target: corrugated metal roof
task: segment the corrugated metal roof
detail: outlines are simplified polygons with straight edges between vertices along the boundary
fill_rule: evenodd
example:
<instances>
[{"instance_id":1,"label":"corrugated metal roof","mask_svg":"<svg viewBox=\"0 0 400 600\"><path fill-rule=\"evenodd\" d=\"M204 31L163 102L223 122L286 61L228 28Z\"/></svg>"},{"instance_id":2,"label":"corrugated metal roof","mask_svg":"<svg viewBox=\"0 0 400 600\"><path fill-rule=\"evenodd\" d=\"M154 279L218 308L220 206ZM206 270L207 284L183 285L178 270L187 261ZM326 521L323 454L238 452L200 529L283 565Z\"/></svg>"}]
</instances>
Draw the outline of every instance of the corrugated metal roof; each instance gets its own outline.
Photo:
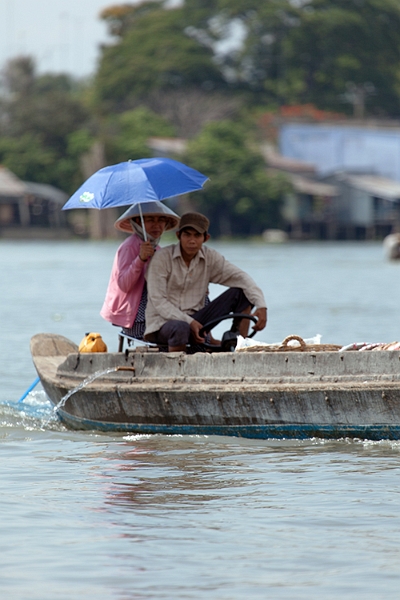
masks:
<instances>
[{"instance_id":1,"label":"corrugated metal roof","mask_svg":"<svg viewBox=\"0 0 400 600\"><path fill-rule=\"evenodd\" d=\"M31 194L39 198L43 198L43 199L57 202L61 204L65 204L68 199L68 194L57 188L51 185L47 184L43 184L32 182L23 182L25 185L29 194Z\"/></svg>"},{"instance_id":2,"label":"corrugated metal roof","mask_svg":"<svg viewBox=\"0 0 400 600\"><path fill-rule=\"evenodd\" d=\"M5 166L0 165L0 198L21 198L26 195L30 194L36 197L57 202L63 205L68 199L68 195L61 190L48 184L43 184L32 182L26 182L21 180Z\"/></svg>"},{"instance_id":3,"label":"corrugated metal roof","mask_svg":"<svg viewBox=\"0 0 400 600\"><path fill-rule=\"evenodd\" d=\"M4 166L0 164L0 196L9 197L20 197L24 196L27 192L27 188L23 181L20 180L17 176Z\"/></svg>"},{"instance_id":4,"label":"corrugated metal roof","mask_svg":"<svg viewBox=\"0 0 400 600\"><path fill-rule=\"evenodd\" d=\"M319 196L331 197L338 196L339 192L338 188L333 185L322 183L312 180L296 175L291 175L290 178L291 181L295 190L300 193Z\"/></svg>"},{"instance_id":5,"label":"corrugated metal roof","mask_svg":"<svg viewBox=\"0 0 400 600\"><path fill-rule=\"evenodd\" d=\"M280 154L269 144L262 144L260 148L262 154L268 164L269 167L294 173L302 173L315 174L317 168L311 163L284 156Z\"/></svg>"},{"instance_id":6,"label":"corrugated metal roof","mask_svg":"<svg viewBox=\"0 0 400 600\"><path fill-rule=\"evenodd\" d=\"M390 179L378 176L370 175L346 175L342 178L351 186L364 191L373 196L388 200L394 201L400 199L400 182Z\"/></svg>"}]
</instances>

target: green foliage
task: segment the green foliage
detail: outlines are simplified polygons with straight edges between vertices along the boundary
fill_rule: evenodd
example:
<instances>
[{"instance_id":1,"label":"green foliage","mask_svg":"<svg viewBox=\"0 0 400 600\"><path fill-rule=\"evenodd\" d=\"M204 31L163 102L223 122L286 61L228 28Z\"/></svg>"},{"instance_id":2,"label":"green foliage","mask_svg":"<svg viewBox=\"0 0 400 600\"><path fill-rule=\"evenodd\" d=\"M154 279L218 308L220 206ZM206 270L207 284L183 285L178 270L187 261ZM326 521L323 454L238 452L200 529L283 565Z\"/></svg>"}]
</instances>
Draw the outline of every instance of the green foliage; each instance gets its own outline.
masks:
<instances>
[{"instance_id":1,"label":"green foliage","mask_svg":"<svg viewBox=\"0 0 400 600\"><path fill-rule=\"evenodd\" d=\"M356 111L356 116L362 116L365 105L370 114L398 116L400 95L400 3L396 0L309 0L305 1L283 0L216 0L203 3L199 0L185 0L185 14L192 30L196 31L196 39L206 40L213 49L221 74L234 90L247 90L252 101L279 105L312 103L322 109ZM239 24L243 35L242 45L221 52L219 43L228 39L233 27Z\"/></svg>"},{"instance_id":2,"label":"green foliage","mask_svg":"<svg viewBox=\"0 0 400 600\"><path fill-rule=\"evenodd\" d=\"M67 144L67 155L73 157L78 158L89 151L95 140L87 129L83 129L74 131L66 136Z\"/></svg>"},{"instance_id":3,"label":"green foliage","mask_svg":"<svg viewBox=\"0 0 400 600\"><path fill-rule=\"evenodd\" d=\"M252 90L255 96L269 103L275 101L279 104L302 103L312 103L321 108L335 110L364 108L365 103L371 114L399 115L400 48L400 3L396 0L309 0L305 2L294 2L290 0L270 0L264 3L257 0L220 0L217 9L227 23L239 20L246 34L242 47L221 57L220 61L221 69L229 72L237 84Z\"/></svg>"},{"instance_id":4,"label":"green foliage","mask_svg":"<svg viewBox=\"0 0 400 600\"><path fill-rule=\"evenodd\" d=\"M45 183L52 183L50 174L50 170L55 160L54 154L49 150L44 147L39 137L32 134L27 133L18 138L2 136L0 138L0 162L23 180Z\"/></svg>"},{"instance_id":5,"label":"green foliage","mask_svg":"<svg viewBox=\"0 0 400 600\"><path fill-rule=\"evenodd\" d=\"M167 3L167 0L143 0L134 4L114 5L103 9L99 17L106 22L110 34L122 38L131 29L135 27L137 22L140 17L158 10Z\"/></svg>"},{"instance_id":6,"label":"green foliage","mask_svg":"<svg viewBox=\"0 0 400 600\"><path fill-rule=\"evenodd\" d=\"M107 139L106 150L107 156L110 162L119 162L137 159L152 155L147 145L147 141L149 137L173 137L175 133L173 127L164 119L155 113L142 106L134 110L124 112L111 120L110 127L112 130L112 135L108 135Z\"/></svg>"},{"instance_id":7,"label":"green foliage","mask_svg":"<svg viewBox=\"0 0 400 600\"><path fill-rule=\"evenodd\" d=\"M90 116L80 99L80 88L68 75L48 75L36 76L32 59L24 57L9 62L4 74L4 83L5 93L0 104L0 161L7 166L22 179L36 182L49 183L70 193L81 182L80 164L81 154L87 151L93 142L93 136L90 132Z\"/></svg>"},{"instance_id":8,"label":"green foliage","mask_svg":"<svg viewBox=\"0 0 400 600\"><path fill-rule=\"evenodd\" d=\"M263 157L250 146L245 129L239 124L228 120L209 124L189 145L185 160L189 165L207 175L211 180L205 184L203 191L194 193L192 200L197 204L199 209L209 216L211 221L211 232L215 235L239 235L260 234L266 227L277 227L281 225L280 208L284 193L290 188L283 177L267 173Z\"/></svg>"},{"instance_id":9,"label":"green foliage","mask_svg":"<svg viewBox=\"0 0 400 600\"><path fill-rule=\"evenodd\" d=\"M209 90L218 88L247 93L247 102L281 105L311 103L322 109L353 113L358 117L364 114L398 116L400 93L400 4L398 0L311 0L305 1L283 0L186 0L180 8L167 10L167 2L161 0L107 9L105 19L118 39L114 45L105 48L95 83L97 103L103 107L120 111L133 106L139 97L143 101L154 90L199 88ZM242 44L227 50L224 44L239 25L243 36Z\"/></svg>"},{"instance_id":10,"label":"green foliage","mask_svg":"<svg viewBox=\"0 0 400 600\"><path fill-rule=\"evenodd\" d=\"M287 59L292 68L303 74L303 80L307 82L307 87L299 99L317 104L321 107L339 109L346 102L355 105L358 99L351 95L351 91L357 91L360 102L367 102L370 112L377 110L391 114L397 114L399 98L395 83L399 73L400 53L400 4L391 0L314 0L308 4L308 10L302 12L301 24L293 33L291 45L287 53Z\"/></svg>"},{"instance_id":11,"label":"green foliage","mask_svg":"<svg viewBox=\"0 0 400 600\"><path fill-rule=\"evenodd\" d=\"M71 193L79 186L82 180L82 176L79 165L80 159L83 152L88 150L92 142L85 131L78 131L67 136L67 151L60 156L54 149L45 146L40 136L28 132L20 137L0 137L0 163L6 166L22 180L41 183L47 183Z\"/></svg>"},{"instance_id":12,"label":"green foliage","mask_svg":"<svg viewBox=\"0 0 400 600\"><path fill-rule=\"evenodd\" d=\"M135 11L130 28L122 27L121 36L115 44L103 48L100 66L95 79L96 101L108 109L112 108L119 111L132 107L137 99L155 90L172 89L194 86L212 88L222 84L222 80L218 67L214 64L212 50L202 45L186 33L186 29L189 24L185 19L182 9L161 9L157 4L150 10Z\"/></svg>"}]
</instances>

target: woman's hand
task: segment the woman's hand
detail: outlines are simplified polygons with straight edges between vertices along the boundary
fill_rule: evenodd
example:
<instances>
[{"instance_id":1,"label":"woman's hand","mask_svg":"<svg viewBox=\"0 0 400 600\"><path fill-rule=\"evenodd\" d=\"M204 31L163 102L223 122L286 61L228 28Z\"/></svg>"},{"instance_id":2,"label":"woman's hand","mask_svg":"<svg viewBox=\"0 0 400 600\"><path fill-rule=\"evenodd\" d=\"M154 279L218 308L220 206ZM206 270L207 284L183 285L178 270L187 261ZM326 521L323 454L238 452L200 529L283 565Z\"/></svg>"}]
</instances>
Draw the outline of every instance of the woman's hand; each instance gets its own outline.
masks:
<instances>
[{"instance_id":1,"label":"woman's hand","mask_svg":"<svg viewBox=\"0 0 400 600\"><path fill-rule=\"evenodd\" d=\"M151 258L154 255L155 249L150 241L146 241L148 242L142 242L140 246L139 257L143 262L147 262L147 260Z\"/></svg>"}]
</instances>

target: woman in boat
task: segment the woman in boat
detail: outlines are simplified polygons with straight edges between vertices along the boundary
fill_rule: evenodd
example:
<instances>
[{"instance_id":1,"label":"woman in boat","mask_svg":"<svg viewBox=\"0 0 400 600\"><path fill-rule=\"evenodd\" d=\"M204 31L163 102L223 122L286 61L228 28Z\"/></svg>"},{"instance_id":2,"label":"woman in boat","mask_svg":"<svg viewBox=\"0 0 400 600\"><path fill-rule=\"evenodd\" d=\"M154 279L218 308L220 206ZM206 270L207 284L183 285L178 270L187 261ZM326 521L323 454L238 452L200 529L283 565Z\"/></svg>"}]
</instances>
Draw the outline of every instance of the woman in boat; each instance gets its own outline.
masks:
<instances>
[{"instance_id":1,"label":"woman in boat","mask_svg":"<svg viewBox=\"0 0 400 600\"><path fill-rule=\"evenodd\" d=\"M136 339L142 340L145 328L145 312L147 301L147 289L145 276L149 263L158 247L159 240L164 232L176 228L179 224L179 216L159 201L154 201L141 204L134 204L118 218L114 225L117 229L131 234L118 248L114 261L106 295L100 314L106 320L117 326L122 327L122 332ZM144 234L142 223L145 229Z\"/></svg>"}]
</instances>

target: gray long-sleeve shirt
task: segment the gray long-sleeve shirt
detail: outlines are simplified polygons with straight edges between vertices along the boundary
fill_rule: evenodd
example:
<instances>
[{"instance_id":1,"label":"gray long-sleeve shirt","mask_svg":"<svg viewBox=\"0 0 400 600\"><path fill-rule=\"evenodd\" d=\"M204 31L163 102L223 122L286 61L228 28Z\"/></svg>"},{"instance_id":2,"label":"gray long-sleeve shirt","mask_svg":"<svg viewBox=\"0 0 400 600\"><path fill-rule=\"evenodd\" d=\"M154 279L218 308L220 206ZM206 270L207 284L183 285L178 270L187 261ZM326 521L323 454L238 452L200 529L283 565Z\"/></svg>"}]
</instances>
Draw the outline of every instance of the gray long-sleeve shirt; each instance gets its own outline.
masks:
<instances>
[{"instance_id":1,"label":"gray long-sleeve shirt","mask_svg":"<svg viewBox=\"0 0 400 600\"><path fill-rule=\"evenodd\" d=\"M189 323L193 320L190 315L203 308L209 284L214 283L230 287L241 288L251 304L258 308L267 307L263 293L251 277L242 270L225 259L220 253L215 250L203 245L199 252L191 261L188 267L182 257L179 243L158 250L152 259L147 272L148 301L146 311L146 327L145 336L159 330L164 323L170 320L182 320Z\"/></svg>"}]
</instances>

